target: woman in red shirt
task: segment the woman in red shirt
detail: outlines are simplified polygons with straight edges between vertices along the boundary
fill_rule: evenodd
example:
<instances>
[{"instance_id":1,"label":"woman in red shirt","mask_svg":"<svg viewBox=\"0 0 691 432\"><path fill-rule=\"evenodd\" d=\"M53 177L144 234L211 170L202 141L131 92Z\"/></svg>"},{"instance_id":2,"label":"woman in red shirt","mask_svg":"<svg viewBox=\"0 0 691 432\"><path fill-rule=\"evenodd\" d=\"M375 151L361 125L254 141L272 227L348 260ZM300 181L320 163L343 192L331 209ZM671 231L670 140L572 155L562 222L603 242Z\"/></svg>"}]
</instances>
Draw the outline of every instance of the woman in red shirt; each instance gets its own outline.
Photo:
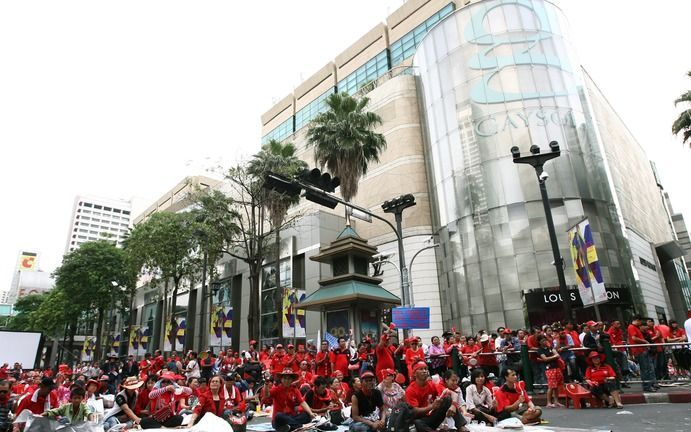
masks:
<instances>
[{"instance_id":1,"label":"woman in red shirt","mask_svg":"<svg viewBox=\"0 0 691 432\"><path fill-rule=\"evenodd\" d=\"M413 376L413 372L412 368L417 362L422 361L424 362L425 358L424 351L419 345L419 341L415 336L407 340L408 344L409 342L410 347L405 350L405 361L407 366L408 376L411 381Z\"/></svg>"},{"instance_id":2,"label":"woman in red shirt","mask_svg":"<svg viewBox=\"0 0 691 432\"><path fill-rule=\"evenodd\" d=\"M589 384L591 393L603 401L608 405L612 404L610 396L613 398L613 402L617 408L623 408L620 396L619 389L617 385L615 372L612 367L604 362L604 355L598 353L594 351L588 355L586 360L589 365L585 375L587 383Z\"/></svg>"},{"instance_id":3,"label":"woman in red shirt","mask_svg":"<svg viewBox=\"0 0 691 432\"><path fill-rule=\"evenodd\" d=\"M196 406L192 415L192 422L194 423L205 414L209 412L219 417L228 419L230 415L241 413L240 414L244 415L246 406L239 389L233 387L229 392L223 380L220 376L213 376L209 382L209 390L201 397L198 405Z\"/></svg>"},{"instance_id":4,"label":"woman in red shirt","mask_svg":"<svg viewBox=\"0 0 691 432\"><path fill-rule=\"evenodd\" d=\"M182 424L183 418L178 412L178 401L182 398L186 397L192 394L192 390L188 387L174 385L175 374L166 373L160 379L148 395L151 402L151 416L143 418L140 424L143 429L161 428L161 426L170 427L176 427ZM168 413L164 416L160 414L164 412Z\"/></svg>"},{"instance_id":5,"label":"woman in red shirt","mask_svg":"<svg viewBox=\"0 0 691 432\"><path fill-rule=\"evenodd\" d=\"M469 367L473 367L477 365L477 360L478 354L481 350L481 346L475 343L474 337L470 336L466 340L466 344L462 347L460 351L462 355L463 363Z\"/></svg>"}]
</instances>

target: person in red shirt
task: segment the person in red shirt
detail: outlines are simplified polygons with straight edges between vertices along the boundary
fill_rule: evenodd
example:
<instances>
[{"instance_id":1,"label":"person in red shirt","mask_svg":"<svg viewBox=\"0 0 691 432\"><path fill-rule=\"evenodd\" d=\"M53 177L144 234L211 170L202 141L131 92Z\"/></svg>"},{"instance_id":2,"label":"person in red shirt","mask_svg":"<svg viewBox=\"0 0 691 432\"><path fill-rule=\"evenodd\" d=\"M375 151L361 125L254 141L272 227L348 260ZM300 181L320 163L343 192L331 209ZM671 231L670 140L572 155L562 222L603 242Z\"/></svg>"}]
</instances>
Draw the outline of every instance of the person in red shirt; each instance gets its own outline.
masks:
<instances>
[{"instance_id":1,"label":"person in red shirt","mask_svg":"<svg viewBox=\"0 0 691 432\"><path fill-rule=\"evenodd\" d=\"M487 376L491 373L495 374L495 376L499 374L497 359L495 354L495 342L487 334L483 334L480 338L480 353L485 355L479 355L477 364L484 369Z\"/></svg>"},{"instance_id":2,"label":"person in red shirt","mask_svg":"<svg viewBox=\"0 0 691 432\"><path fill-rule=\"evenodd\" d=\"M17 406L15 413L19 416L24 410L28 410L35 415L39 415L51 409L58 408L59 406L57 395L55 391L55 384L52 378L46 377L40 381L38 389L24 395L20 400ZM13 429L15 432L23 429L25 423L15 423Z\"/></svg>"},{"instance_id":3,"label":"person in red shirt","mask_svg":"<svg viewBox=\"0 0 691 432\"><path fill-rule=\"evenodd\" d=\"M381 371L388 369L394 369L395 365L393 353L390 349L390 338L389 331L385 331L380 338L379 344L375 348L376 364L375 371L377 376L381 376Z\"/></svg>"},{"instance_id":4,"label":"person in red shirt","mask_svg":"<svg viewBox=\"0 0 691 432\"><path fill-rule=\"evenodd\" d=\"M312 372L311 372L309 363L307 360L303 360L300 364L300 368L298 372L298 385L301 389L304 386L311 387L314 379Z\"/></svg>"},{"instance_id":5,"label":"person in red shirt","mask_svg":"<svg viewBox=\"0 0 691 432\"><path fill-rule=\"evenodd\" d=\"M340 371L343 377L349 376L349 372L348 368L351 355L350 351L347 347L347 340L343 337L339 337L338 341L339 345L338 347L331 351L330 356L331 368L333 372Z\"/></svg>"},{"instance_id":6,"label":"person in red shirt","mask_svg":"<svg viewBox=\"0 0 691 432\"><path fill-rule=\"evenodd\" d=\"M480 345L476 344L475 339L472 335L466 338L466 344L461 348L460 352L462 356L463 363L468 367L473 367L477 365L478 359L478 354L481 349Z\"/></svg>"},{"instance_id":7,"label":"person in red shirt","mask_svg":"<svg viewBox=\"0 0 691 432\"><path fill-rule=\"evenodd\" d=\"M435 385L429 379L429 373L427 365L424 361L420 361L412 366L412 380L405 393L406 400L412 409L413 413L414 424L418 432L431 432L437 429L445 418L454 414L452 405L452 401L450 397L439 398L439 394Z\"/></svg>"},{"instance_id":8,"label":"person in red shirt","mask_svg":"<svg viewBox=\"0 0 691 432\"><path fill-rule=\"evenodd\" d=\"M285 363L284 362L285 352L282 344L277 344L275 352L271 356L271 365L270 369L275 378L277 378L279 374L283 371Z\"/></svg>"},{"instance_id":9,"label":"person in red shirt","mask_svg":"<svg viewBox=\"0 0 691 432\"><path fill-rule=\"evenodd\" d=\"M618 387L616 383L616 374L612 367L604 362L605 356L593 351L588 355L587 360L590 366L586 370L586 380L590 387L591 393L603 401L606 406L616 404L616 408L623 408ZM609 399L611 395L613 401Z\"/></svg>"},{"instance_id":10,"label":"person in red shirt","mask_svg":"<svg viewBox=\"0 0 691 432\"><path fill-rule=\"evenodd\" d=\"M282 361L283 363L283 369L288 369L297 370L299 366L299 363L297 359L297 354L295 351L295 347L291 344L287 344L287 352Z\"/></svg>"},{"instance_id":11,"label":"person in red shirt","mask_svg":"<svg viewBox=\"0 0 691 432\"><path fill-rule=\"evenodd\" d=\"M654 365L646 347L630 347L630 354L635 357L638 364L639 364L643 390L647 392L655 392L658 390L655 387L657 384L655 377ZM628 345L643 344L648 344L641 329L642 324L642 320L640 316L635 316L627 329L628 341Z\"/></svg>"},{"instance_id":12,"label":"person in red shirt","mask_svg":"<svg viewBox=\"0 0 691 432\"><path fill-rule=\"evenodd\" d=\"M619 377L623 387L629 387L629 385L624 383L623 381L630 373L626 351L626 347L621 347L617 348L613 348L612 353L618 369L621 375ZM607 335L609 335L611 345L624 345L625 343L623 329L619 320L614 320L606 331Z\"/></svg>"},{"instance_id":13,"label":"person in red shirt","mask_svg":"<svg viewBox=\"0 0 691 432\"><path fill-rule=\"evenodd\" d=\"M0 380L7 380L8 376L9 378L9 372L8 374L9 367L8 363L4 363L0 368Z\"/></svg>"},{"instance_id":14,"label":"person in red shirt","mask_svg":"<svg viewBox=\"0 0 691 432\"><path fill-rule=\"evenodd\" d=\"M154 354L154 356L150 369L150 374L156 374L164 368L165 364L163 356L161 351L160 350L156 350Z\"/></svg>"},{"instance_id":15,"label":"person in red shirt","mask_svg":"<svg viewBox=\"0 0 691 432\"><path fill-rule=\"evenodd\" d=\"M302 425L311 421L316 415L305 401L302 395L293 383L298 375L290 369L285 369L278 375L280 379L280 385L275 386L270 389L270 395L273 401L272 420L272 426L276 432L288 432L292 429L298 428Z\"/></svg>"},{"instance_id":16,"label":"person in red shirt","mask_svg":"<svg viewBox=\"0 0 691 432\"><path fill-rule=\"evenodd\" d=\"M331 367L329 348L328 341L324 340L321 343L320 351L316 353L315 363L316 375L324 377L330 376L332 372Z\"/></svg>"},{"instance_id":17,"label":"person in red shirt","mask_svg":"<svg viewBox=\"0 0 691 432\"><path fill-rule=\"evenodd\" d=\"M245 403L241 396L241 392L233 385L230 392L227 389L223 380L220 376L213 376L209 381L209 389L205 394L200 397L198 405L195 406L192 416L192 424L196 423L197 419L203 417L208 411L217 417L226 418L230 415L240 413L244 415L245 409Z\"/></svg>"},{"instance_id":18,"label":"person in red shirt","mask_svg":"<svg viewBox=\"0 0 691 432\"><path fill-rule=\"evenodd\" d=\"M164 373L149 394L151 415L142 419L140 424L143 429L147 429L160 428L164 426L168 428L173 428L181 425L183 421L183 416L178 414L179 408L179 400L187 397L193 393L190 387L174 385L175 375L171 373ZM160 422L154 416L167 408L172 415Z\"/></svg>"},{"instance_id":19,"label":"person in red shirt","mask_svg":"<svg viewBox=\"0 0 691 432\"><path fill-rule=\"evenodd\" d=\"M425 360L424 350L420 347L420 343L416 337L410 337L406 342L409 346L405 351L405 361L407 368L409 380L412 381L413 373L413 366L419 362Z\"/></svg>"},{"instance_id":20,"label":"person in red shirt","mask_svg":"<svg viewBox=\"0 0 691 432\"><path fill-rule=\"evenodd\" d=\"M331 389L328 388L328 378L321 376L317 376L314 381L314 385L305 395L305 400L315 414L328 415L329 411L336 408L340 411L341 405L333 402L332 393ZM332 420L332 422L337 423Z\"/></svg>"},{"instance_id":21,"label":"person in red shirt","mask_svg":"<svg viewBox=\"0 0 691 432\"><path fill-rule=\"evenodd\" d=\"M657 353L654 358L655 372L657 380L668 380L669 378L667 363L668 365L668 359L666 354L662 345L655 346ZM669 336L669 327L662 320L659 325L655 325L653 318L648 318L647 323L653 343L659 344L664 342Z\"/></svg>"},{"instance_id":22,"label":"person in red shirt","mask_svg":"<svg viewBox=\"0 0 691 432\"><path fill-rule=\"evenodd\" d=\"M140 388L134 410L135 414L139 417L144 417L149 415L150 413L149 407L150 403L149 394L153 388L157 380L156 376L151 376L146 379L145 385Z\"/></svg>"},{"instance_id":23,"label":"person in red shirt","mask_svg":"<svg viewBox=\"0 0 691 432\"><path fill-rule=\"evenodd\" d=\"M508 418L514 415L518 416L523 424L534 424L539 423L542 412L540 408L534 405L530 397L525 390L524 383L518 381L518 377L515 371L509 368L503 371L502 377L506 383L498 388L494 394L496 402L497 420L500 421Z\"/></svg>"},{"instance_id":24,"label":"person in red shirt","mask_svg":"<svg viewBox=\"0 0 691 432\"><path fill-rule=\"evenodd\" d=\"M688 349L683 349L687 347L679 346L672 346L672 352L676 363L676 367L679 369L688 371L691 364L691 356L689 353ZM685 330L681 328L676 320L669 320L670 334L666 342L683 342L687 341L687 336Z\"/></svg>"}]
</instances>

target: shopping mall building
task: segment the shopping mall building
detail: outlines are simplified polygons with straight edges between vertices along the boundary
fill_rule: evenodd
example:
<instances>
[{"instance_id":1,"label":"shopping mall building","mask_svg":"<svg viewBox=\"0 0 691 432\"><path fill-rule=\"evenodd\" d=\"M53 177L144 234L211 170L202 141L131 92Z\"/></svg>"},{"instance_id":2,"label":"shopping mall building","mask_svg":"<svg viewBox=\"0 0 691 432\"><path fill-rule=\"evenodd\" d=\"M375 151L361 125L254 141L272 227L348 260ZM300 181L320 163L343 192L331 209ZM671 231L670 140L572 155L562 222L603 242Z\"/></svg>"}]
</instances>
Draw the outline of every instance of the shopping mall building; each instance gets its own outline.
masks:
<instances>
[{"instance_id":1,"label":"shopping mall building","mask_svg":"<svg viewBox=\"0 0 691 432\"><path fill-rule=\"evenodd\" d=\"M547 163L547 189L566 277L578 321L596 318L594 307L582 307L568 244L567 229L588 218L609 300L598 307L603 319L628 319L634 311L656 318L684 318L691 305L688 276L654 165L573 54L566 18L555 2L544 0L410 0L261 115L263 142L273 139L295 142L302 158L314 167L314 160L305 138L310 121L326 109L325 98L337 91L370 98L369 108L384 120L378 131L385 135L389 147L361 180L354 203L392 221L381 209L382 202L403 194L413 194L418 205L403 211L403 241L407 260L434 241L441 247L423 249L410 269L413 305L430 308L430 329L414 331L425 338L455 326L467 333L504 326L515 328L552 322L564 316L546 221L535 171L529 166L513 164L510 148L516 145L526 155L533 144L548 152L548 142L558 141L562 155ZM282 233L281 285L314 293L319 280L330 275L329 267L310 259L337 237L345 225L342 205L332 210L304 200L290 212L299 218L294 227ZM307 312L302 330L286 324L286 313L276 314L274 263L267 263L262 289L262 340L275 342L278 337L316 339L319 330L340 334L352 327L377 329L377 315L361 308L356 311ZM220 263L221 289L213 302L232 309L232 347L246 347L249 292L246 270L240 261L228 258ZM353 220L356 232L397 264L397 237L385 223ZM196 288L178 298L179 315L187 314L188 324L207 325L198 313L202 297ZM400 298L400 276L395 266L386 264L381 286ZM142 300L137 322L142 325L160 310L160 305ZM195 339L195 348L207 342Z\"/></svg>"}]
</instances>

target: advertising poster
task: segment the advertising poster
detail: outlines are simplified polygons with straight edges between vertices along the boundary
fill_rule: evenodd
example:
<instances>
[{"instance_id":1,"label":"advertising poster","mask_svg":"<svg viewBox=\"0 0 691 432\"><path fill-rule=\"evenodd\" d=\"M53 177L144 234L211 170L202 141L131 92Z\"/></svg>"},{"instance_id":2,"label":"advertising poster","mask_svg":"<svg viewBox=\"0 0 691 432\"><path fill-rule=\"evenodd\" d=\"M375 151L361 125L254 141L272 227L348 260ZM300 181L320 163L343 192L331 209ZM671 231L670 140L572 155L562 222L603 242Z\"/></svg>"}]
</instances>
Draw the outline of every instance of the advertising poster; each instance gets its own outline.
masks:
<instances>
[{"instance_id":1,"label":"advertising poster","mask_svg":"<svg viewBox=\"0 0 691 432\"><path fill-rule=\"evenodd\" d=\"M213 306L212 309L210 329L209 340L209 345L215 347L225 347L230 346L232 339L233 308L228 306Z\"/></svg>"},{"instance_id":2,"label":"advertising poster","mask_svg":"<svg viewBox=\"0 0 691 432\"><path fill-rule=\"evenodd\" d=\"M138 351L137 356L143 356L148 352L149 346L152 341L151 338L151 328L148 326L140 326L137 336L138 338Z\"/></svg>"},{"instance_id":3,"label":"advertising poster","mask_svg":"<svg viewBox=\"0 0 691 432\"><path fill-rule=\"evenodd\" d=\"M169 352L175 350L179 350L184 348L186 322L184 317L178 317L166 323L164 346L164 352Z\"/></svg>"},{"instance_id":4,"label":"advertising poster","mask_svg":"<svg viewBox=\"0 0 691 432\"><path fill-rule=\"evenodd\" d=\"M132 326L129 334L128 349L127 354L134 356L139 356L139 350L140 326Z\"/></svg>"},{"instance_id":5,"label":"advertising poster","mask_svg":"<svg viewBox=\"0 0 691 432\"><path fill-rule=\"evenodd\" d=\"M306 334L305 310L295 308L295 306L307 296L305 290L284 288L282 311L282 331L283 337L290 338L295 337L300 338L304 338Z\"/></svg>"},{"instance_id":6,"label":"advertising poster","mask_svg":"<svg viewBox=\"0 0 691 432\"><path fill-rule=\"evenodd\" d=\"M96 336L86 336L81 353L81 361L93 361L94 352L96 345Z\"/></svg>"},{"instance_id":7,"label":"advertising poster","mask_svg":"<svg viewBox=\"0 0 691 432\"><path fill-rule=\"evenodd\" d=\"M571 228L568 232L570 250L579 291L580 297L584 306L588 306L607 301L607 294L602 276L590 226L587 218Z\"/></svg>"},{"instance_id":8,"label":"advertising poster","mask_svg":"<svg viewBox=\"0 0 691 432\"><path fill-rule=\"evenodd\" d=\"M108 336L108 343L107 341L108 352L107 350L108 355L114 355L119 356L119 352L120 342L121 336L118 334L113 334Z\"/></svg>"}]
</instances>

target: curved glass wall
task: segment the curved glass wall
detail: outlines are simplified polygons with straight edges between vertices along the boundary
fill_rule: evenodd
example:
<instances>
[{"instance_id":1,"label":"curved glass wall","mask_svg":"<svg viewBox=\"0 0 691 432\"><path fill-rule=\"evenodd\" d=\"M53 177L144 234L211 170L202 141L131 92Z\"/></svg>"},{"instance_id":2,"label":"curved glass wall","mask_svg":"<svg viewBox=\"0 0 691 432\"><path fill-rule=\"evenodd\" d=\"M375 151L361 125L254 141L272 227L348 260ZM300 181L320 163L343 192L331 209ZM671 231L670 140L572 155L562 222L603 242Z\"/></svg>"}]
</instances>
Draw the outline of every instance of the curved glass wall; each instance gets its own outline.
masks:
<instances>
[{"instance_id":1,"label":"curved glass wall","mask_svg":"<svg viewBox=\"0 0 691 432\"><path fill-rule=\"evenodd\" d=\"M560 10L550 2L541 0L488 0L473 3L455 12L432 29L418 48L413 62L418 71L427 125L427 154L438 232L443 245L443 274L439 277L445 323L460 323L464 329L496 329L499 325L522 326L526 323L525 295L531 292L558 287L546 222L535 171L531 166L513 164L510 148L516 144L525 155L534 143L547 153L549 141L558 140L563 154L546 164L548 191L568 284L576 286L568 248L567 229L585 217L589 218L607 288L629 291L636 285L631 270L631 258L622 231L596 132L590 120L578 66L567 38L565 20ZM563 319L559 308L544 321Z\"/></svg>"}]
</instances>

